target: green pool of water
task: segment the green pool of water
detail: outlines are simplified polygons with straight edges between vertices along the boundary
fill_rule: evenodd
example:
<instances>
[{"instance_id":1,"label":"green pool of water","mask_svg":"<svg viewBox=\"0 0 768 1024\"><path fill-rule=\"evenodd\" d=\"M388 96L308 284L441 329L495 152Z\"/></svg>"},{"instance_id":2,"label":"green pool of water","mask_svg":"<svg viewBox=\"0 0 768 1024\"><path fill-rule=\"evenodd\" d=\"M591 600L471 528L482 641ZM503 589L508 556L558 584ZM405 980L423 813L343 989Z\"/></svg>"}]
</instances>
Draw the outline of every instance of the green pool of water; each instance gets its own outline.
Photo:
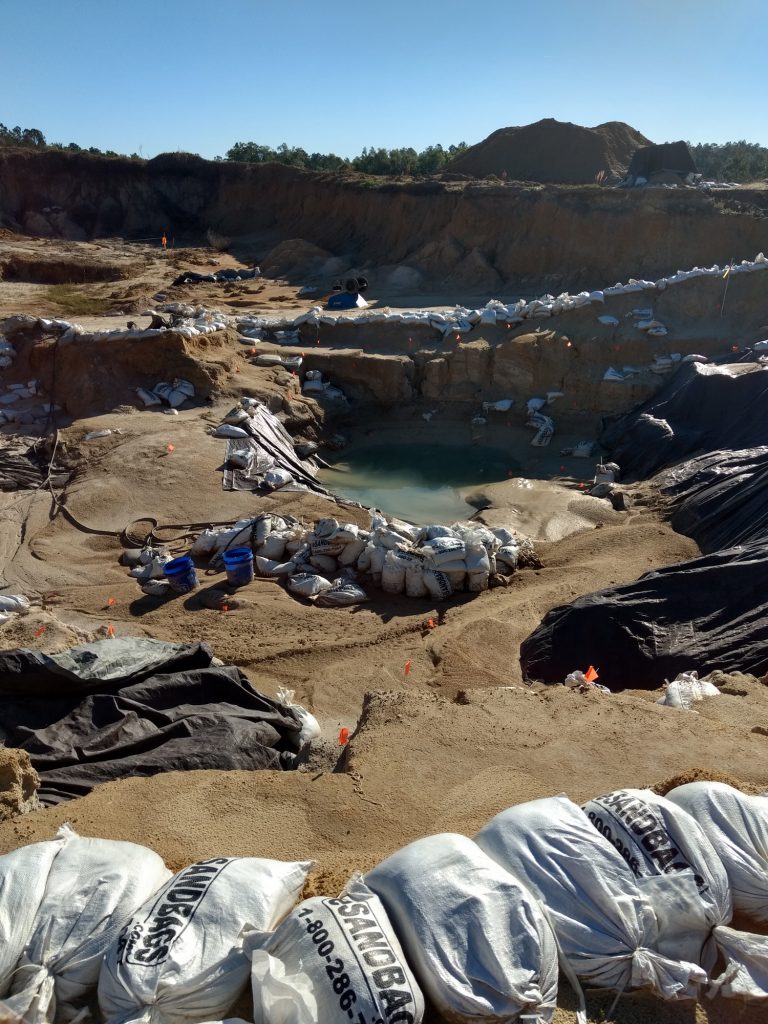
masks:
<instances>
[{"instance_id":1,"label":"green pool of water","mask_svg":"<svg viewBox=\"0 0 768 1024\"><path fill-rule=\"evenodd\" d=\"M447 523L470 516L476 510L464 500L458 489L501 481L520 474L520 464L503 449L470 445L446 445L413 443L361 447L344 452L331 470L321 470L318 480L335 493L415 524Z\"/></svg>"}]
</instances>

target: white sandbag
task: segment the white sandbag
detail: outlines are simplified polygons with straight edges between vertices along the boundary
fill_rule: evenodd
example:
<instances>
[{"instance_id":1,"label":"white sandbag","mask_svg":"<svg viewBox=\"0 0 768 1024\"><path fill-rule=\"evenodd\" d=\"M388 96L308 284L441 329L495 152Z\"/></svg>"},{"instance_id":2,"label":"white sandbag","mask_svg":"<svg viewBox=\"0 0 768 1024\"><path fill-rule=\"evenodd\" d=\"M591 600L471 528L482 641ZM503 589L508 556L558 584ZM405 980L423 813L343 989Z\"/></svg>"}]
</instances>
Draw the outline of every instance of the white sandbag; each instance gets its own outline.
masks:
<instances>
[{"instance_id":1,"label":"white sandbag","mask_svg":"<svg viewBox=\"0 0 768 1024\"><path fill-rule=\"evenodd\" d=\"M506 574L510 574L516 572L520 549L515 545L503 545L496 553L495 557L498 571Z\"/></svg>"},{"instance_id":2,"label":"white sandbag","mask_svg":"<svg viewBox=\"0 0 768 1024\"><path fill-rule=\"evenodd\" d=\"M328 539L310 540L310 549L312 554L324 555L335 557L339 556L344 550L347 545L345 543L328 538Z\"/></svg>"},{"instance_id":3,"label":"white sandbag","mask_svg":"<svg viewBox=\"0 0 768 1024\"><path fill-rule=\"evenodd\" d=\"M341 578L333 581L332 587L319 595L316 602L319 606L328 607L343 607L355 605L370 600L362 588L352 581Z\"/></svg>"},{"instance_id":4,"label":"white sandbag","mask_svg":"<svg viewBox=\"0 0 768 1024\"><path fill-rule=\"evenodd\" d=\"M367 542L360 554L357 560L357 568L362 572L367 572L370 570L371 558L371 552L375 549L373 543ZM382 568L383 566L383 559L382 561Z\"/></svg>"},{"instance_id":5,"label":"white sandbag","mask_svg":"<svg viewBox=\"0 0 768 1024\"><path fill-rule=\"evenodd\" d=\"M359 880L353 879L337 899L316 897L302 902L253 954L254 1021L258 1024L314 1024L347 1020L401 1024L420 1024L424 1011L424 1000L415 977L409 967L380 899Z\"/></svg>"},{"instance_id":6,"label":"white sandbag","mask_svg":"<svg viewBox=\"0 0 768 1024\"><path fill-rule=\"evenodd\" d=\"M323 573L335 573L338 567L336 558L328 555L319 554L317 555L313 554L310 558L310 563L314 568Z\"/></svg>"},{"instance_id":7,"label":"white sandbag","mask_svg":"<svg viewBox=\"0 0 768 1024\"><path fill-rule=\"evenodd\" d=\"M46 883L54 860L66 840L60 839L25 846L0 857L0 998L7 996L15 968L31 935L38 909L44 896Z\"/></svg>"},{"instance_id":8,"label":"white sandbag","mask_svg":"<svg viewBox=\"0 0 768 1024\"><path fill-rule=\"evenodd\" d=\"M292 592L307 598L313 598L317 596L321 593L331 588L332 585L330 581L323 577L312 573L298 573L289 577L287 583L287 589Z\"/></svg>"},{"instance_id":9,"label":"white sandbag","mask_svg":"<svg viewBox=\"0 0 768 1024\"><path fill-rule=\"evenodd\" d=\"M700 781L675 788L667 794L667 798L687 811L698 823L720 857L729 880L734 908L760 922L768 922L768 796L746 795L733 787L718 782Z\"/></svg>"},{"instance_id":10,"label":"white sandbag","mask_svg":"<svg viewBox=\"0 0 768 1024\"><path fill-rule=\"evenodd\" d=\"M451 538L455 537L455 533L450 527L441 525L432 525L423 527L420 532L420 539L425 540L432 540L439 537L447 537Z\"/></svg>"},{"instance_id":11,"label":"white sandbag","mask_svg":"<svg viewBox=\"0 0 768 1024\"><path fill-rule=\"evenodd\" d=\"M422 547L422 552L430 558L432 564L439 567L441 563L465 559L466 550L464 542L455 537L437 537L425 542Z\"/></svg>"},{"instance_id":12,"label":"white sandbag","mask_svg":"<svg viewBox=\"0 0 768 1024\"><path fill-rule=\"evenodd\" d=\"M338 557L339 564L343 566L350 566L356 564L366 548L366 541L362 539L356 539L345 544Z\"/></svg>"},{"instance_id":13,"label":"white sandbag","mask_svg":"<svg viewBox=\"0 0 768 1024\"><path fill-rule=\"evenodd\" d=\"M462 561L457 563L449 563L441 567L439 571L447 577L451 586L453 592L461 592L465 590L467 586L467 572Z\"/></svg>"},{"instance_id":14,"label":"white sandbag","mask_svg":"<svg viewBox=\"0 0 768 1024\"><path fill-rule=\"evenodd\" d=\"M30 603L28 598L23 595L2 595L0 598L0 612L13 612L19 614L26 614L30 609Z\"/></svg>"},{"instance_id":15,"label":"white sandbag","mask_svg":"<svg viewBox=\"0 0 768 1024\"><path fill-rule=\"evenodd\" d=\"M228 461L230 465L236 468L247 471L252 467L255 457L255 452L251 449L246 448L233 451L228 457Z\"/></svg>"},{"instance_id":16,"label":"white sandbag","mask_svg":"<svg viewBox=\"0 0 768 1024\"><path fill-rule=\"evenodd\" d=\"M161 858L153 851L132 843L79 837L65 826L59 832L66 840L52 863L30 937L20 960L12 982L12 994L7 1001L12 1010L22 1015L29 1024L36 1024L53 1019L70 1020L77 1014L85 996L97 983L103 952L116 940L121 929L137 908L163 885L170 875Z\"/></svg>"},{"instance_id":17,"label":"white sandbag","mask_svg":"<svg viewBox=\"0 0 768 1024\"><path fill-rule=\"evenodd\" d=\"M279 563L275 561L264 557L260 555L254 555L254 567L257 574L263 577L278 577L292 575L295 571L295 565L293 561Z\"/></svg>"},{"instance_id":18,"label":"white sandbag","mask_svg":"<svg viewBox=\"0 0 768 1024\"><path fill-rule=\"evenodd\" d=\"M658 950L665 955L699 963L710 975L721 953L726 967L712 983L709 994L719 993L726 997L754 999L768 998L768 943L766 939L725 927L732 918L731 892L726 872L716 851L694 818L679 805L649 790L624 789L590 800L583 809L596 829L617 848L653 905L659 927Z\"/></svg>"},{"instance_id":19,"label":"white sandbag","mask_svg":"<svg viewBox=\"0 0 768 1024\"><path fill-rule=\"evenodd\" d=\"M721 696L718 688L707 681L698 679L698 675L696 671L680 673L672 682L666 684L664 696L655 702L659 704L685 710L692 710L695 704L707 698Z\"/></svg>"},{"instance_id":20,"label":"white sandbag","mask_svg":"<svg viewBox=\"0 0 768 1024\"><path fill-rule=\"evenodd\" d=\"M375 541L377 545L383 547L388 550L393 550L397 547L406 545L409 540L406 536L392 529L380 529L375 531Z\"/></svg>"},{"instance_id":21,"label":"white sandbag","mask_svg":"<svg viewBox=\"0 0 768 1024\"><path fill-rule=\"evenodd\" d=\"M485 547L481 544L472 542L466 544L466 554L464 559L467 571L471 574L477 572L483 572L487 574L490 570L490 565L488 553Z\"/></svg>"},{"instance_id":22,"label":"white sandbag","mask_svg":"<svg viewBox=\"0 0 768 1024\"><path fill-rule=\"evenodd\" d=\"M275 467L267 472L264 476L264 483L269 487L275 490L279 489L293 482L293 475L286 469Z\"/></svg>"},{"instance_id":23,"label":"white sandbag","mask_svg":"<svg viewBox=\"0 0 768 1024\"><path fill-rule=\"evenodd\" d=\"M286 541L284 537L277 533L271 533L258 549L258 554L266 558L280 562L283 560L286 550Z\"/></svg>"},{"instance_id":24,"label":"white sandbag","mask_svg":"<svg viewBox=\"0 0 768 1024\"><path fill-rule=\"evenodd\" d=\"M518 804L496 816L474 838L481 848L530 888L547 907L563 954L578 976L599 987L615 989L650 987L664 999L696 997L698 985L706 981L706 973L694 964L666 958L657 951L658 923L651 905L616 848L599 835L582 810L564 795Z\"/></svg>"},{"instance_id":25,"label":"white sandbag","mask_svg":"<svg viewBox=\"0 0 768 1024\"><path fill-rule=\"evenodd\" d=\"M555 1009L558 979L558 957L555 938L538 903L525 887L463 835L443 834L419 840L403 848L368 873L365 882L377 893L389 914L409 960L435 1007L446 1020L471 1023L504 1024L522 1019L550 1022Z\"/></svg>"},{"instance_id":26,"label":"white sandbag","mask_svg":"<svg viewBox=\"0 0 768 1024\"><path fill-rule=\"evenodd\" d=\"M382 574L384 563L387 552L385 549L377 545L369 546L370 553L369 568L370 574Z\"/></svg>"},{"instance_id":27,"label":"white sandbag","mask_svg":"<svg viewBox=\"0 0 768 1024\"><path fill-rule=\"evenodd\" d=\"M488 590L489 584L489 571L476 570L467 573L467 591L476 593Z\"/></svg>"},{"instance_id":28,"label":"white sandbag","mask_svg":"<svg viewBox=\"0 0 768 1024\"><path fill-rule=\"evenodd\" d=\"M317 521L314 529L314 533L317 538L329 539L339 528L339 524L337 520L333 518L322 518Z\"/></svg>"},{"instance_id":29,"label":"white sandbag","mask_svg":"<svg viewBox=\"0 0 768 1024\"><path fill-rule=\"evenodd\" d=\"M329 539L346 544L357 541L359 531L357 525L350 523L341 524L334 530Z\"/></svg>"},{"instance_id":30,"label":"white sandbag","mask_svg":"<svg viewBox=\"0 0 768 1024\"><path fill-rule=\"evenodd\" d=\"M131 1021L177 1024L204 1019L220 1019L238 998L249 978L251 944L257 934L273 929L298 900L312 862L291 863L265 859L221 857L195 863L173 877L160 893L138 910L106 952L98 986L99 1007L109 1024Z\"/></svg>"},{"instance_id":31,"label":"white sandbag","mask_svg":"<svg viewBox=\"0 0 768 1024\"><path fill-rule=\"evenodd\" d=\"M405 587L405 576L407 564L400 559L395 551L391 550L386 554L382 571L381 587L386 593L395 594L403 594Z\"/></svg>"},{"instance_id":32,"label":"white sandbag","mask_svg":"<svg viewBox=\"0 0 768 1024\"><path fill-rule=\"evenodd\" d=\"M250 436L246 430L241 427L230 424L220 424L213 432L213 436L217 438L242 438Z\"/></svg>"},{"instance_id":33,"label":"white sandbag","mask_svg":"<svg viewBox=\"0 0 768 1024\"><path fill-rule=\"evenodd\" d=\"M450 581L447 575L438 569L425 568L423 574L424 582L431 597L437 600L445 600L451 597L453 593L453 589Z\"/></svg>"},{"instance_id":34,"label":"white sandbag","mask_svg":"<svg viewBox=\"0 0 768 1024\"><path fill-rule=\"evenodd\" d=\"M429 594L424 578L424 572L422 564L417 561L409 563L405 571L405 591L408 597L415 598L420 598L425 597Z\"/></svg>"}]
</instances>

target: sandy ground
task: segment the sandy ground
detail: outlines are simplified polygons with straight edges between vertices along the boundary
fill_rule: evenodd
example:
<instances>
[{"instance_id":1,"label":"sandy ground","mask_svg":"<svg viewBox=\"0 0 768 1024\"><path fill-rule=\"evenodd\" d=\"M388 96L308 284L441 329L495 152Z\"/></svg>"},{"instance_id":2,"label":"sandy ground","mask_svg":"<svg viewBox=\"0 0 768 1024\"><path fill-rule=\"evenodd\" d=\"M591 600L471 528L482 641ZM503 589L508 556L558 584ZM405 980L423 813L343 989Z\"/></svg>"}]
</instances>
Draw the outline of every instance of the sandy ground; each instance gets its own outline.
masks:
<instances>
[{"instance_id":1,"label":"sandy ground","mask_svg":"<svg viewBox=\"0 0 768 1024\"><path fill-rule=\"evenodd\" d=\"M119 530L140 517L152 516L180 537L189 523L228 521L266 508L287 511L307 521L328 514L366 524L366 512L301 493L264 498L222 491L220 473L224 444L205 433L239 394L264 385L265 373L245 364L225 396L170 417L152 411L113 412L72 424L62 438L85 454L68 493L67 508L86 527L115 534L102 536L76 529L60 515L52 518L50 496L32 491L0 495L0 552L4 588L41 598L42 607L0 629L0 646L59 650L112 626L117 634L209 643L218 656L241 667L256 686L270 695L285 684L320 720L327 743L317 760L298 773L178 773L108 784L81 800L0 824L0 852L51 835L64 820L85 834L136 840L157 849L173 869L215 853L316 859L311 891L336 892L354 869L364 870L407 842L434 831L473 833L498 811L513 803L564 791L579 801L619 786L651 785L693 769L721 772L747 786L768 789L768 749L762 729L768 728L768 690L752 680L689 714L655 706L656 694L633 691L631 677L621 681L628 691L610 696L522 686L518 646L550 608L602 587L633 580L645 571L697 555L696 545L671 530L653 508L642 504L623 514L568 487L542 483L526 489L513 480L484 489L493 506L483 513L484 521L521 529L536 537L543 568L520 571L505 587L440 608L431 603L375 594L370 603L354 609L322 609L296 600L271 581L257 580L241 592L241 607L225 613L200 608L195 597L162 603L144 597L119 562ZM613 1019L627 1024L768 1021L768 1012L724 1004L667 1008L653 1000L624 996ZM555 1020L560 1024L575 1020L566 984ZM9 312L14 301L12 284L0 284L0 312ZM591 1020L601 1020L611 998L590 998ZM81 442L87 429L120 430L99 442ZM334 744L341 725L354 732L346 752ZM146 286L157 289L156 271L149 268Z\"/></svg>"}]
</instances>

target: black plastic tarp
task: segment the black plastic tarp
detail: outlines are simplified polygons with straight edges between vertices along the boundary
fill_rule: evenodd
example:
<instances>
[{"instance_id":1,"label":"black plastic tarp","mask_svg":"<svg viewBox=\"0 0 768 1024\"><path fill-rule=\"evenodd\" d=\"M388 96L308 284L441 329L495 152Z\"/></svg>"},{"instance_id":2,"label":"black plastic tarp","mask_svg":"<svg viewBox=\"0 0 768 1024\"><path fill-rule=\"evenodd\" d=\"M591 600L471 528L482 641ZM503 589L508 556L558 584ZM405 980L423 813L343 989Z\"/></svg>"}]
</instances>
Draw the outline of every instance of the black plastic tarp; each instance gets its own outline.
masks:
<instances>
[{"instance_id":1,"label":"black plastic tarp","mask_svg":"<svg viewBox=\"0 0 768 1024\"><path fill-rule=\"evenodd\" d=\"M675 530L692 538L705 553L732 546L760 540L768 542L768 446L742 451L717 451L683 462L656 477L662 493L671 499L671 525Z\"/></svg>"},{"instance_id":2,"label":"black plastic tarp","mask_svg":"<svg viewBox=\"0 0 768 1024\"><path fill-rule=\"evenodd\" d=\"M86 794L97 784L128 776L148 776L172 770L215 769L227 770L286 769L294 767L301 724L294 710L256 691L238 668L214 665L210 650L200 643L184 647L151 641L104 641L52 658L24 649L0 653L0 742L26 750L41 778L40 801L50 804ZM136 644L137 659L130 669L130 643ZM117 657L113 645L123 646ZM121 674L117 663L126 665Z\"/></svg>"},{"instance_id":3,"label":"black plastic tarp","mask_svg":"<svg viewBox=\"0 0 768 1024\"><path fill-rule=\"evenodd\" d=\"M759 543L732 548L645 574L635 582L593 593L550 611L521 647L521 665L526 679L561 684L569 672L593 665L599 669L600 681L613 690L628 688L656 688L682 671L697 670L701 676L715 669L763 674L768 670L768 545Z\"/></svg>"},{"instance_id":4,"label":"black plastic tarp","mask_svg":"<svg viewBox=\"0 0 768 1024\"><path fill-rule=\"evenodd\" d=\"M665 171L672 171L683 177L690 173L697 173L697 169L687 144L683 140L671 143L655 144L639 148L633 154L628 171L628 178L644 177L647 181L653 174Z\"/></svg>"},{"instance_id":5,"label":"black plastic tarp","mask_svg":"<svg viewBox=\"0 0 768 1024\"><path fill-rule=\"evenodd\" d=\"M600 440L621 467L623 478L645 478L672 464L699 454L720 450L740 450L768 445L768 419L762 413L768 397L768 371L755 363L717 364L684 363L659 392L626 414L605 424Z\"/></svg>"}]
</instances>

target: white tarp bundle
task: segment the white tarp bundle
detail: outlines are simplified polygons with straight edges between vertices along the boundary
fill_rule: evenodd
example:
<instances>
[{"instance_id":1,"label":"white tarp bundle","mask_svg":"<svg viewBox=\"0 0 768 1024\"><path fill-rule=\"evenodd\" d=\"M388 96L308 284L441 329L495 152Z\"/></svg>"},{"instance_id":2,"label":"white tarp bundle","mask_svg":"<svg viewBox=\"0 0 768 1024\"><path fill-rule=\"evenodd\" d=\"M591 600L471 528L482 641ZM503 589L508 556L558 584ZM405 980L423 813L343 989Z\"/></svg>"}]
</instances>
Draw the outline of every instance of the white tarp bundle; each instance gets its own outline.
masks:
<instances>
[{"instance_id":1,"label":"white tarp bundle","mask_svg":"<svg viewBox=\"0 0 768 1024\"><path fill-rule=\"evenodd\" d=\"M698 963L711 975L721 952L726 966L712 984L712 990L731 997L761 999L768 997L768 939L727 928L732 916L731 893L727 875L718 854L695 819L679 805L648 790L624 789L595 798L584 805L584 811L597 830L617 848L653 905L659 922L658 950L664 954Z\"/></svg>"},{"instance_id":2,"label":"white tarp bundle","mask_svg":"<svg viewBox=\"0 0 768 1024\"><path fill-rule=\"evenodd\" d=\"M191 1020L221 1019L247 985L250 968L250 945L256 933L272 930L294 905L304 885L311 863L292 863L252 858L216 858L194 864L173 877L161 891L137 910L106 953L99 978L98 992L100 1009L109 1024L138 1021L160 1024L184 1024Z\"/></svg>"},{"instance_id":3,"label":"white tarp bundle","mask_svg":"<svg viewBox=\"0 0 768 1024\"><path fill-rule=\"evenodd\" d=\"M399 1024L420 1024L424 1011L424 1001L416 979L410 969L380 899L360 879L353 879L338 898L312 898L299 905L253 955L254 1024L321 1024L345 1020Z\"/></svg>"},{"instance_id":4,"label":"white tarp bundle","mask_svg":"<svg viewBox=\"0 0 768 1024\"><path fill-rule=\"evenodd\" d=\"M720 858L730 883L734 908L760 922L768 922L768 796L749 796L724 783L701 781L675 788L667 794L667 798L687 811L698 823Z\"/></svg>"},{"instance_id":5,"label":"white tarp bundle","mask_svg":"<svg viewBox=\"0 0 768 1024\"><path fill-rule=\"evenodd\" d=\"M451 1021L496 1024L524 1019L531 1022L550 1022L556 1005L558 974L557 942L541 908L529 891L464 835L444 834L421 839L398 851L367 874L366 882L380 897L391 918L420 982L439 1012Z\"/></svg>"},{"instance_id":6,"label":"white tarp bundle","mask_svg":"<svg viewBox=\"0 0 768 1024\"><path fill-rule=\"evenodd\" d=\"M65 842L53 861L31 933L13 978L12 995L7 1001L13 1011L23 1016L27 1024L35 1024L53 1019L68 1020L78 1014L80 1001L97 982L102 956L136 909L167 880L170 874L160 857L153 851L132 843L77 836L65 827L60 831Z\"/></svg>"},{"instance_id":7,"label":"white tarp bundle","mask_svg":"<svg viewBox=\"0 0 768 1024\"><path fill-rule=\"evenodd\" d=\"M0 999L8 994L13 973L32 932L37 912L44 895L46 883L54 860L66 840L61 839L26 846L0 857Z\"/></svg>"},{"instance_id":8,"label":"white tarp bundle","mask_svg":"<svg viewBox=\"0 0 768 1024\"><path fill-rule=\"evenodd\" d=\"M658 925L655 912L616 848L598 834L580 807L562 795L517 805L499 814L477 834L476 841L483 850L528 886L548 909L562 952L579 977L597 986L618 990L649 987L665 999L696 997L698 985L706 981L706 973L695 964L664 957L658 951Z\"/></svg>"}]
</instances>

